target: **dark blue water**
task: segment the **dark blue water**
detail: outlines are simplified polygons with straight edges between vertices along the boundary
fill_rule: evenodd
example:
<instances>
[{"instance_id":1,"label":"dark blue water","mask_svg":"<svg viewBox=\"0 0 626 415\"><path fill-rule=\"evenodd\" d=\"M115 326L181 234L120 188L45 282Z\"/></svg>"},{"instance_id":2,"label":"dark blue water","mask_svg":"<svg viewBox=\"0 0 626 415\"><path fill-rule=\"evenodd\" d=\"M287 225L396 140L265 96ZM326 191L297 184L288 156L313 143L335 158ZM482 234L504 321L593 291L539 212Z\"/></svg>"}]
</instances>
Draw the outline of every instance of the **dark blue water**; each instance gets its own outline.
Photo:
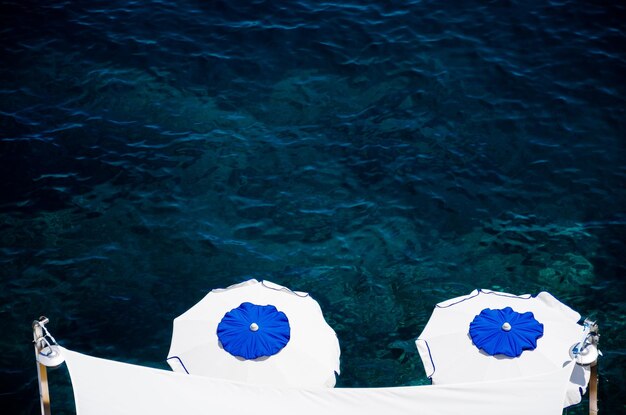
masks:
<instances>
[{"instance_id":1,"label":"dark blue water","mask_svg":"<svg viewBox=\"0 0 626 415\"><path fill-rule=\"evenodd\" d=\"M69 348L103 357L164 368L173 319L210 291L254 276L313 293L342 344L342 373L338 386L390 386L428 383L413 343L437 302L483 287L521 294L547 290L584 315L596 317L601 327L600 406L604 413L620 413L625 407L626 347L626 133L626 7L618 2L586 1L366 2L262 1L2 1L0 65L0 413L36 414L39 406L29 323L43 313L49 317L55 338ZM51 373L53 413L74 412L65 369ZM586 413L582 405L568 413Z\"/></svg>"}]
</instances>

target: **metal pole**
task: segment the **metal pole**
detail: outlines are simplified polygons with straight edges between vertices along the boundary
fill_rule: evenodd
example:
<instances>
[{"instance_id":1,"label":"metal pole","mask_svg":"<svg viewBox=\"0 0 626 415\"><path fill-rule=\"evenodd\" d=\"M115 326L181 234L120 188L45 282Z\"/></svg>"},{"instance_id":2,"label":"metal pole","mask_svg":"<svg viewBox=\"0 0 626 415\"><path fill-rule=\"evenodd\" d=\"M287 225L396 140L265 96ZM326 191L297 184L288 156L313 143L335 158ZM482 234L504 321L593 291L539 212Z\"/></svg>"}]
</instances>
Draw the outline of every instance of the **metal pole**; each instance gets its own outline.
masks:
<instances>
[{"instance_id":1,"label":"metal pole","mask_svg":"<svg viewBox=\"0 0 626 415\"><path fill-rule=\"evenodd\" d=\"M46 366L40 363L38 357L40 352L43 347L43 343L44 333L42 328L49 320L44 317L40 317L40 319L33 321L32 325L33 329L33 338L37 368L41 414L44 415L51 415L50 402L50 397L48 383L47 371Z\"/></svg>"}]
</instances>

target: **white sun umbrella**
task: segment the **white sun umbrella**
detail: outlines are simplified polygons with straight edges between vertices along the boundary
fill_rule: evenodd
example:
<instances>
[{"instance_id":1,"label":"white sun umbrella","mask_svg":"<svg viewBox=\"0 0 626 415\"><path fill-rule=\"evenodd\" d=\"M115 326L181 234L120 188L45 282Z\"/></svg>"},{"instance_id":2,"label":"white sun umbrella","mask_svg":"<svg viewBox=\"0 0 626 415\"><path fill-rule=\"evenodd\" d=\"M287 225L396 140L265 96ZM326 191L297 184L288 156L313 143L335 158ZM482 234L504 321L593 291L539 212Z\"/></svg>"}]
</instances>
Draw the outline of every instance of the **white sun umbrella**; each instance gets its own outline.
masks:
<instances>
[{"instance_id":1,"label":"white sun umbrella","mask_svg":"<svg viewBox=\"0 0 626 415\"><path fill-rule=\"evenodd\" d=\"M212 290L197 304L174 320L173 336L167 361L175 372L179 372L251 383L301 387L333 387L335 383L335 374L339 374L340 348L336 334L324 319L319 305L308 293L292 291L287 288L270 282L251 280L225 288Z\"/></svg>"},{"instance_id":2,"label":"white sun umbrella","mask_svg":"<svg viewBox=\"0 0 626 415\"><path fill-rule=\"evenodd\" d=\"M562 303L549 293L543 291L534 297L530 295L517 295L486 290L475 290L470 294L437 304L425 328L416 341L417 348L424 365L427 376L431 378L433 384L448 384L502 379L532 375L553 370L574 359L569 355L572 347L578 344L584 334L584 326L577 324L581 315ZM564 401L564 407L579 403L589 381L589 367L577 365L570 380L570 385Z\"/></svg>"}]
</instances>

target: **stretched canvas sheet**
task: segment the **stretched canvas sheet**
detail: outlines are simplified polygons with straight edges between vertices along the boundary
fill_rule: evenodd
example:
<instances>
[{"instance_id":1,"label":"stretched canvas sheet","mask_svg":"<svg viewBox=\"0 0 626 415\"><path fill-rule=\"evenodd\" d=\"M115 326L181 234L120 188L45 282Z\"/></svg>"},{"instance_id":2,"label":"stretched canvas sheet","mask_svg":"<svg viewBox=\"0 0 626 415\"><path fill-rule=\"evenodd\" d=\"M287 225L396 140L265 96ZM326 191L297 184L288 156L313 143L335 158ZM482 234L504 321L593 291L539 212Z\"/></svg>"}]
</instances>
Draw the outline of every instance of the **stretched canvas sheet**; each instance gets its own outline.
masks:
<instances>
[{"instance_id":1,"label":"stretched canvas sheet","mask_svg":"<svg viewBox=\"0 0 626 415\"><path fill-rule=\"evenodd\" d=\"M78 415L151 414L221 414L236 415L240 414L307 415L334 415L426 414L435 415L478 414L485 415L556 415L562 413L562 401L572 369L572 364L556 371L536 376L490 382L386 388L335 388L302 389L240 383L177 373L97 358L63 349L72 381Z\"/></svg>"}]
</instances>

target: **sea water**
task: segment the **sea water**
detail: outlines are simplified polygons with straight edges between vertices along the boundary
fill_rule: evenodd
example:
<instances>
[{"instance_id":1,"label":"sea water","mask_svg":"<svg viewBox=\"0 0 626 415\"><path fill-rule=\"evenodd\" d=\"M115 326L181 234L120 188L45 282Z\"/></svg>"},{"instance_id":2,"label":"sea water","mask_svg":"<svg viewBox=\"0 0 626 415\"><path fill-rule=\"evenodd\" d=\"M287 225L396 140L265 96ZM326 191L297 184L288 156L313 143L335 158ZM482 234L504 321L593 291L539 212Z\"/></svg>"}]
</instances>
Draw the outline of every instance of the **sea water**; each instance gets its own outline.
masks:
<instances>
[{"instance_id":1,"label":"sea water","mask_svg":"<svg viewBox=\"0 0 626 415\"><path fill-rule=\"evenodd\" d=\"M597 319L601 328L600 407L605 414L624 411L626 364L626 265L625 29L626 9L619 2L533 1L396 2L240 1L15 1L2 1L0 64L0 396L2 413L38 413L37 388L30 322L43 314L50 318L49 328L63 346L100 357L164 368L174 319L211 290L251 278L264 279L312 293L342 344L341 387L429 384L414 344L436 303L483 287L518 294L548 291L583 315ZM53 413L73 413L72 391L64 367L51 373ZM568 413L586 413L581 404Z\"/></svg>"}]
</instances>

